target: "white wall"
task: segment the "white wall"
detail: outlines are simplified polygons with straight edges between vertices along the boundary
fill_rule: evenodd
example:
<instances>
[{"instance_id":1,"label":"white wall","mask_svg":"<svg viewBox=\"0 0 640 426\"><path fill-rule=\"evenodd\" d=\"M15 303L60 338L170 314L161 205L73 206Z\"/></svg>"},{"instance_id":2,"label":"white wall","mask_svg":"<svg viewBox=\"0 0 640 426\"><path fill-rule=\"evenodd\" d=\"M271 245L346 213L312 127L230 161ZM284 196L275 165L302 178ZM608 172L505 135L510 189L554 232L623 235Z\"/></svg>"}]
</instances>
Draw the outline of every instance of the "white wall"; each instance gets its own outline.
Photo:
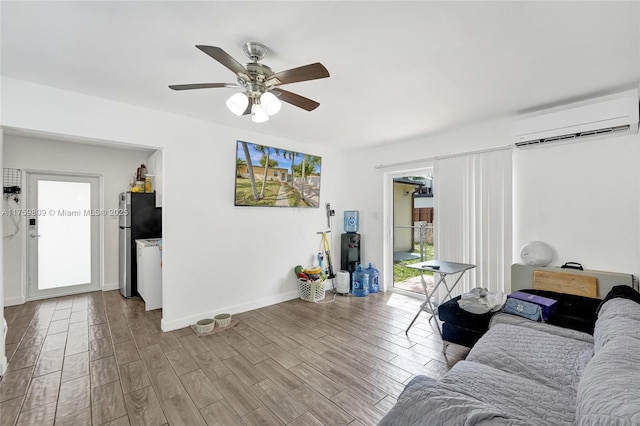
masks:
<instances>
[{"instance_id":1,"label":"white wall","mask_svg":"<svg viewBox=\"0 0 640 426\"><path fill-rule=\"evenodd\" d=\"M638 134L597 140L588 140L567 144L551 144L532 149L516 150L514 154L514 224L514 259L520 260L519 250L526 242L538 240L548 243L556 252L551 265L560 265L569 261L579 262L587 269L638 274L640 257L640 215L639 206L640 178Z\"/></svg>"},{"instance_id":2,"label":"white wall","mask_svg":"<svg viewBox=\"0 0 640 426\"><path fill-rule=\"evenodd\" d=\"M558 254L553 265L571 261L582 262L586 268L640 275L640 201L639 134L570 144L553 147L514 151L514 182L513 253L508 262L520 263L519 249L526 241L543 240L550 244ZM432 165L431 158L511 145L510 128L515 117L472 124L466 127L439 134L350 153L350 166L349 182L358 190L351 199L350 209L360 210L362 242L367 262L372 261L380 266L384 286L389 290L393 279L391 250L383 251L385 237L390 240L392 221L391 177L421 170ZM381 164L390 167L375 168Z\"/></svg>"},{"instance_id":3,"label":"white wall","mask_svg":"<svg viewBox=\"0 0 640 426\"><path fill-rule=\"evenodd\" d=\"M393 245L394 251L412 251L413 247L412 240L413 230L408 228L409 226L413 226L413 192L416 187L413 185L395 183L393 195L394 199L393 214L393 218L394 226L403 227L407 227L395 229Z\"/></svg>"},{"instance_id":4,"label":"white wall","mask_svg":"<svg viewBox=\"0 0 640 426\"><path fill-rule=\"evenodd\" d=\"M163 188L162 184L163 172L163 162L162 150L157 150L151 155L147 161L146 165L147 169L147 173L153 175L152 179L152 183L153 189L156 193L156 207L162 207Z\"/></svg>"},{"instance_id":5,"label":"white wall","mask_svg":"<svg viewBox=\"0 0 640 426\"><path fill-rule=\"evenodd\" d=\"M292 271L294 265L310 263L319 246L319 238L316 232L326 228L325 203L330 201L337 211L341 201L348 198L343 188L346 161L340 153L325 146L275 137L258 131L268 131L268 124L255 127L255 132L224 126L3 77L2 105L3 109L2 125L69 136L163 148L164 179L163 184L163 329L168 330L185 326L205 317L225 311L235 313L297 297L297 282ZM235 150L238 139L322 156L322 180L320 208L314 209L234 207ZM333 247L340 237L335 233Z\"/></svg>"},{"instance_id":6,"label":"white wall","mask_svg":"<svg viewBox=\"0 0 640 426\"><path fill-rule=\"evenodd\" d=\"M4 167L29 170L99 174L102 179L102 192L101 206L105 209L118 209L118 193L127 190L137 167L146 162L152 151L146 150L126 150L119 147L114 148L6 134L4 144ZM24 262L25 250L25 226L26 220L23 216L18 235L10 239L4 239L4 256L5 306L23 303L26 293L26 274ZM106 290L118 289L118 221L116 216L105 216L103 220L103 269L101 287ZM23 178L20 208L26 208L26 182ZM7 233L12 233L15 228L9 217L5 217L3 222ZM5 207L16 207L13 203L8 206L5 201Z\"/></svg>"},{"instance_id":7,"label":"white wall","mask_svg":"<svg viewBox=\"0 0 640 426\"><path fill-rule=\"evenodd\" d=\"M0 375L4 375L7 365L7 361L5 345L5 339L3 323L4 313L4 304L0 302ZM4 291L3 272L4 262L0 262L0 301L4 300ZM3 155L3 146L4 134L3 129L0 128L0 164L2 163ZM3 221L0 221L0 234L4 235ZM0 245L0 259L2 259L3 251L3 245Z\"/></svg>"}]
</instances>

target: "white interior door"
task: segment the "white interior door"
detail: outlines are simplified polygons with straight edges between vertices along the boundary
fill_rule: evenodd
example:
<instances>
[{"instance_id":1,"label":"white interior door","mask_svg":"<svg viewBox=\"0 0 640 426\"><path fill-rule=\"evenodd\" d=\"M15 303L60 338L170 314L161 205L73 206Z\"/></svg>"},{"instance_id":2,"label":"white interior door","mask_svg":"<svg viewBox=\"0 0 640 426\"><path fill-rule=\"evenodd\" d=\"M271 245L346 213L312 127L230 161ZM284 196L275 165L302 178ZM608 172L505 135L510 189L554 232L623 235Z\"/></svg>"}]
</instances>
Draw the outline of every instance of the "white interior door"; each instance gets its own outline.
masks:
<instances>
[{"instance_id":1,"label":"white interior door","mask_svg":"<svg viewBox=\"0 0 640 426\"><path fill-rule=\"evenodd\" d=\"M33 172L27 172L28 189L26 218L27 258L27 297L33 299L100 290L100 278L101 239L100 230L100 176Z\"/></svg>"}]
</instances>

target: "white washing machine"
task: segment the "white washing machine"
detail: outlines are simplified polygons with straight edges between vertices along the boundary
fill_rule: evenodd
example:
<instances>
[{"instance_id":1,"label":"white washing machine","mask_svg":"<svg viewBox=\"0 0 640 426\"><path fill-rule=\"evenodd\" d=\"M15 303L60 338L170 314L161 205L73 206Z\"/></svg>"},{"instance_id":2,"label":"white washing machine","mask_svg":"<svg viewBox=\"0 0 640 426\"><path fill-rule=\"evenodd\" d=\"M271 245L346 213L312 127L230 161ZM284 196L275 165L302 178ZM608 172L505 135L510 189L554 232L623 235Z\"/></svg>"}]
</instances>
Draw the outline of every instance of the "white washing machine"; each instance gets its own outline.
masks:
<instances>
[{"instance_id":1,"label":"white washing machine","mask_svg":"<svg viewBox=\"0 0 640 426\"><path fill-rule=\"evenodd\" d=\"M162 239L136 239L137 261L137 290L141 297L145 302L145 310L150 310L162 308L162 274L161 257Z\"/></svg>"}]
</instances>

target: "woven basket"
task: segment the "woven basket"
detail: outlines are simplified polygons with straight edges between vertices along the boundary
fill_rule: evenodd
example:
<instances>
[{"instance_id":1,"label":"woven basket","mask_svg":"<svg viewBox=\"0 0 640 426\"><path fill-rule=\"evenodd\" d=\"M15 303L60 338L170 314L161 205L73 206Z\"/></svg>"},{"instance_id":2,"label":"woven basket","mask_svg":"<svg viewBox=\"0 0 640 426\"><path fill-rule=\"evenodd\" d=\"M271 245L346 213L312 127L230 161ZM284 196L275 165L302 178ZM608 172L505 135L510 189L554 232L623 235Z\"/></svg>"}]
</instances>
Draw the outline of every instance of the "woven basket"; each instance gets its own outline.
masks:
<instances>
[{"instance_id":1,"label":"woven basket","mask_svg":"<svg viewBox=\"0 0 640 426\"><path fill-rule=\"evenodd\" d=\"M325 297L325 280L310 281L299 279L299 286L300 298L306 301L311 302L317 302L323 300Z\"/></svg>"}]
</instances>

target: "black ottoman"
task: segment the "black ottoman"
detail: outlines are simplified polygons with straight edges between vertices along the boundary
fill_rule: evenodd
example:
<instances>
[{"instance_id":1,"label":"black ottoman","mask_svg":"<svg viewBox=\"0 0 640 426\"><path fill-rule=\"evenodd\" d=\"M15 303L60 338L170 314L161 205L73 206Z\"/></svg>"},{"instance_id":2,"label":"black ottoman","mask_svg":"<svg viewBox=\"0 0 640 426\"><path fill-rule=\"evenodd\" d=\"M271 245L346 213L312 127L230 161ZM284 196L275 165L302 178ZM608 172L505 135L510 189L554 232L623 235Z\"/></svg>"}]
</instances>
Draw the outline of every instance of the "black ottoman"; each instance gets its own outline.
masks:
<instances>
[{"instance_id":1,"label":"black ottoman","mask_svg":"<svg viewBox=\"0 0 640 426\"><path fill-rule=\"evenodd\" d=\"M461 296L458 296L438 306L438 318L443 322L442 327L443 351L446 350L447 343L454 343L471 348L488 329L490 320L494 313L493 311L485 314L474 314L461 309L457 303Z\"/></svg>"},{"instance_id":2,"label":"black ottoman","mask_svg":"<svg viewBox=\"0 0 640 426\"><path fill-rule=\"evenodd\" d=\"M545 322L550 324L583 332L593 334L597 316L596 314L598 307L602 301L598 299L575 295L565 294L549 291L530 289L524 289L523 292L534 294L552 299L557 300L556 315Z\"/></svg>"}]
</instances>

